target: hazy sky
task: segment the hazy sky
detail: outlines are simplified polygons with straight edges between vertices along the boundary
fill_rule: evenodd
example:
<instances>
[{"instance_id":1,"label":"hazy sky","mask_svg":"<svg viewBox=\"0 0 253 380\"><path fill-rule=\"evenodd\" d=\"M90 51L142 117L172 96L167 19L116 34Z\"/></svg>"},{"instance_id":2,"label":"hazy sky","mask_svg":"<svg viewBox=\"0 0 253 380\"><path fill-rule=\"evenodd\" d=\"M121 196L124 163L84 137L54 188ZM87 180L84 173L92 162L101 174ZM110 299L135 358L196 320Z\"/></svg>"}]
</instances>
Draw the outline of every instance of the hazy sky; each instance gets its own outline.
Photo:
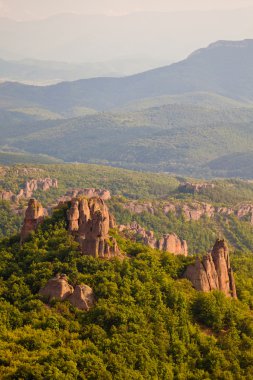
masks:
<instances>
[{"instance_id":1,"label":"hazy sky","mask_svg":"<svg viewBox=\"0 0 253 380\"><path fill-rule=\"evenodd\" d=\"M122 14L140 11L173 11L196 10L232 9L253 6L253 0L0 0L0 16L11 18L18 20L27 20L31 19L44 18L54 14L61 13L71 12L83 14L100 13L117 16Z\"/></svg>"}]
</instances>

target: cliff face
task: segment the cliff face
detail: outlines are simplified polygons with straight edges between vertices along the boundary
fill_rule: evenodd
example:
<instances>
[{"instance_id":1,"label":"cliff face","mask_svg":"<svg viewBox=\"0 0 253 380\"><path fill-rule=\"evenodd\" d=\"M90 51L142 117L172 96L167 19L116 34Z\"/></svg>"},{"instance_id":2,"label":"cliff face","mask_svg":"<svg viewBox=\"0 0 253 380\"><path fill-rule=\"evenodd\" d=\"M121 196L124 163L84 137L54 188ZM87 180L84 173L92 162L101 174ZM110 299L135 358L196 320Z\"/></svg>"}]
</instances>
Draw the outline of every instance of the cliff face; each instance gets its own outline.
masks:
<instances>
[{"instance_id":1,"label":"cliff face","mask_svg":"<svg viewBox=\"0 0 253 380\"><path fill-rule=\"evenodd\" d=\"M68 229L76 238L79 241L81 249L84 254L102 258L108 258L116 256L120 254L116 241L113 238L109 237L109 228L113 227L114 221L113 217L109 213L108 209L102 198L94 198L88 199L84 198L82 199L73 199L71 202L71 207L68 211L67 216L69 224Z\"/></svg>"},{"instance_id":2,"label":"cliff face","mask_svg":"<svg viewBox=\"0 0 253 380\"><path fill-rule=\"evenodd\" d=\"M135 222L134 222L129 226L125 226L123 225L119 226L119 230L124 231L131 234L137 239L141 239L142 243L152 248L172 253L176 255L181 255L188 256L188 247L186 241L179 238L175 233L162 235L162 237L157 239L154 235L154 231L147 231Z\"/></svg>"},{"instance_id":3,"label":"cliff face","mask_svg":"<svg viewBox=\"0 0 253 380\"><path fill-rule=\"evenodd\" d=\"M30 199L25 214L25 216L23 224L21 231L21 243L22 243L29 237L30 233L36 229L39 224L43 222L45 214L44 215L44 210L42 206L38 201L34 199Z\"/></svg>"},{"instance_id":4,"label":"cliff face","mask_svg":"<svg viewBox=\"0 0 253 380\"><path fill-rule=\"evenodd\" d=\"M224 240L217 240L213 248L212 252L205 255L201 261L198 257L193 265L189 265L184 274L184 277L191 281L195 289L201 291L208 292L214 290L219 290L223 292L226 296L236 298L236 288L233 273L230 264L229 253L228 248Z\"/></svg>"}]
</instances>

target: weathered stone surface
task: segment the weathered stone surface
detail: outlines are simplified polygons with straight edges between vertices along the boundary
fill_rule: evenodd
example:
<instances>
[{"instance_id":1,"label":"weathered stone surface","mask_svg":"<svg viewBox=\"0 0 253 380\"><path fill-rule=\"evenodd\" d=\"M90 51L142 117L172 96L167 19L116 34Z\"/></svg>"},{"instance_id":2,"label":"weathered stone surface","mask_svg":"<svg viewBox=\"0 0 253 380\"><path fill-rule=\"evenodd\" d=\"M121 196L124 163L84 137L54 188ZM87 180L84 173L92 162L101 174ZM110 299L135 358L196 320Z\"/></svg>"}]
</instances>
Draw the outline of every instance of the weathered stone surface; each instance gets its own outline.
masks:
<instances>
[{"instance_id":1,"label":"weathered stone surface","mask_svg":"<svg viewBox=\"0 0 253 380\"><path fill-rule=\"evenodd\" d=\"M45 214L42 205L38 201L34 199L30 199L25 214L25 216L23 224L21 231L21 243L23 243L29 236L32 231L36 230L37 226L41 223L43 222Z\"/></svg>"},{"instance_id":2,"label":"weathered stone surface","mask_svg":"<svg viewBox=\"0 0 253 380\"><path fill-rule=\"evenodd\" d=\"M102 258L108 258L116 256L120 254L119 249L116 243L115 239L110 238L109 233L109 229L116 225L114 219L110 214L109 211L103 199L99 198L92 198L88 199L84 198L80 198L71 200L71 208L67 211L67 216L69 224L69 230L76 238L80 245L81 249L84 254Z\"/></svg>"},{"instance_id":3,"label":"weathered stone surface","mask_svg":"<svg viewBox=\"0 0 253 380\"><path fill-rule=\"evenodd\" d=\"M68 300L75 307L76 307L81 310L85 310L87 311L92 307L93 307L95 303L95 299L94 295L93 290L91 287L81 284L83 285L77 285L74 290L74 291L70 296Z\"/></svg>"},{"instance_id":4,"label":"weathered stone surface","mask_svg":"<svg viewBox=\"0 0 253 380\"><path fill-rule=\"evenodd\" d=\"M211 183L196 183L186 182L182 184L181 184L178 189L179 191L193 193L197 192L198 193L202 192L207 189L211 189L215 188L215 185Z\"/></svg>"},{"instance_id":5,"label":"weathered stone surface","mask_svg":"<svg viewBox=\"0 0 253 380\"><path fill-rule=\"evenodd\" d=\"M201 259L197 258L195 264L189 265L185 272L184 277L190 280L196 290L207 292L214 290L219 290L223 292L226 296L236 298L236 288L234 279L233 272L230 266L229 253L228 248L224 240L220 240L218 239L215 244L211 253L209 253Z\"/></svg>"},{"instance_id":6,"label":"weathered stone surface","mask_svg":"<svg viewBox=\"0 0 253 380\"><path fill-rule=\"evenodd\" d=\"M143 212L147 212L153 214L154 214L154 208L151 202L143 203L139 203L133 201L123 205L123 207L127 209L131 212L133 213L140 214Z\"/></svg>"},{"instance_id":7,"label":"weathered stone surface","mask_svg":"<svg viewBox=\"0 0 253 380\"><path fill-rule=\"evenodd\" d=\"M111 199L111 195L109 190L104 189L88 188L83 188L81 189L73 189L66 192L66 194L58 199L58 203L60 202L64 202L72 200L73 198L77 198L84 197L88 199L93 198L100 198L105 201Z\"/></svg>"},{"instance_id":8,"label":"weathered stone surface","mask_svg":"<svg viewBox=\"0 0 253 380\"><path fill-rule=\"evenodd\" d=\"M79 203L75 198L71 203L71 207L67 212L67 216L69 224L68 228L70 232L74 232L79 230Z\"/></svg>"},{"instance_id":9,"label":"weathered stone surface","mask_svg":"<svg viewBox=\"0 0 253 380\"><path fill-rule=\"evenodd\" d=\"M42 296L47 297L50 302L53 298L60 300L66 300L73 292L74 291L72 286L70 285L69 284L66 275L55 275L57 276L51 279L50 279L44 287L40 289L39 294Z\"/></svg>"},{"instance_id":10,"label":"weathered stone surface","mask_svg":"<svg viewBox=\"0 0 253 380\"><path fill-rule=\"evenodd\" d=\"M154 236L154 232L146 230L134 221L131 225L127 226L119 225L119 231L124 231L133 235L136 240L140 240L146 245L154 249L157 249L175 254L176 255L181 255L188 256L188 251L187 242L181 239L174 233L170 234L166 234L162 237L158 239Z\"/></svg>"},{"instance_id":11,"label":"weathered stone surface","mask_svg":"<svg viewBox=\"0 0 253 380\"><path fill-rule=\"evenodd\" d=\"M10 191L6 191L2 190L4 191L0 191L0 201L15 201L15 194Z\"/></svg>"}]
</instances>

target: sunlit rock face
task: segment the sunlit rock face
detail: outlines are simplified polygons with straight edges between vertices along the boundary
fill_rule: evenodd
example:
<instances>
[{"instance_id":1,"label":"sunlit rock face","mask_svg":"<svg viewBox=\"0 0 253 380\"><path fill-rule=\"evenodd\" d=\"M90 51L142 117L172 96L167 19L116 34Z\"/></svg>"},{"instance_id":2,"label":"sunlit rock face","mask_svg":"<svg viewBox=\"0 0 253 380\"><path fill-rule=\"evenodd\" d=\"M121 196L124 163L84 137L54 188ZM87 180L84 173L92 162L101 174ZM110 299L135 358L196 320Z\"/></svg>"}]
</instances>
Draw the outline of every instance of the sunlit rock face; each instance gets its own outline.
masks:
<instances>
[{"instance_id":1,"label":"sunlit rock face","mask_svg":"<svg viewBox=\"0 0 253 380\"><path fill-rule=\"evenodd\" d=\"M83 198L78 199L74 198L71 202L71 206L67 213L69 231L73 234L80 245L81 250L84 254L102 258L110 258L120 254L119 249L115 240L109 236L109 229L115 226L114 218L110 214L108 208L102 198L93 198L89 199Z\"/></svg>"},{"instance_id":2,"label":"sunlit rock face","mask_svg":"<svg viewBox=\"0 0 253 380\"><path fill-rule=\"evenodd\" d=\"M231 270L230 264L229 253L228 248L224 240L220 240L218 239L215 244L213 248L211 253L204 255L202 259L197 258L195 263L188 266L184 274L184 277L190 280L196 290L207 292L214 290L219 290L223 292L226 296L230 297L237 298L235 282L232 269Z\"/></svg>"},{"instance_id":3,"label":"sunlit rock face","mask_svg":"<svg viewBox=\"0 0 253 380\"><path fill-rule=\"evenodd\" d=\"M21 243L25 242L31 233L32 231L36 230L37 226L41 223L43 222L45 214L44 210L41 204L41 203L34 199L30 199L25 214L25 216L23 224L21 231Z\"/></svg>"}]
</instances>

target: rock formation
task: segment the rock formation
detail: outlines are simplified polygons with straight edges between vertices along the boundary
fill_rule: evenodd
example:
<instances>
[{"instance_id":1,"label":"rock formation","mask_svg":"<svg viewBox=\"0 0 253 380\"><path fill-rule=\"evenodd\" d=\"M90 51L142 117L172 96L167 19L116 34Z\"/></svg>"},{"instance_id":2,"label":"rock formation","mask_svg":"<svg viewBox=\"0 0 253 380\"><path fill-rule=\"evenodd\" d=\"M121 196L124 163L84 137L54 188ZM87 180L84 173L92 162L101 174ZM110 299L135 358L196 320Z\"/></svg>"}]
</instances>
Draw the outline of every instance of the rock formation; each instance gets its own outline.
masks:
<instances>
[{"instance_id":1,"label":"rock formation","mask_svg":"<svg viewBox=\"0 0 253 380\"><path fill-rule=\"evenodd\" d=\"M223 215L225 216L234 215L240 220L244 219L247 220L253 224L253 204L248 203L242 204L237 205L233 207L217 207L205 202L197 202L197 201L185 203L173 200L169 202L138 203L140 202L132 201L124 204L123 207L128 210L132 213L140 214L144 212L147 212L154 215L156 210L162 210L165 215L172 213L178 216L183 215L187 221L197 221L203 217L212 218L216 215Z\"/></svg>"},{"instance_id":2,"label":"rock formation","mask_svg":"<svg viewBox=\"0 0 253 380\"><path fill-rule=\"evenodd\" d=\"M224 240L220 240L218 239L215 244L211 253L204 255L202 259L197 258L195 263L188 266L184 274L184 277L191 281L195 289L201 291L208 292L214 290L219 290L223 292L226 296L236 298L236 288L232 268L231 270L230 264L229 253L228 248Z\"/></svg>"},{"instance_id":3,"label":"rock formation","mask_svg":"<svg viewBox=\"0 0 253 380\"><path fill-rule=\"evenodd\" d=\"M211 189L215 188L215 184L209 183L198 183L184 182L186 183L182 183L178 188L179 191L189 193L200 193L204 191L204 190Z\"/></svg>"},{"instance_id":4,"label":"rock formation","mask_svg":"<svg viewBox=\"0 0 253 380\"><path fill-rule=\"evenodd\" d=\"M108 209L102 198L93 198L89 199L83 198L78 199L74 198L71 202L71 206L67 213L68 223L69 223L68 228L71 233L76 237L77 241L79 241L81 249L84 254L102 258L110 258L116 256L120 253L115 240L109 236L109 228L115 224L113 217L109 213Z\"/></svg>"},{"instance_id":5,"label":"rock formation","mask_svg":"<svg viewBox=\"0 0 253 380\"><path fill-rule=\"evenodd\" d=\"M67 300L75 307L81 310L87 311L92 307L93 307L95 303L95 299L93 291L89 286L85 285L77 285L74 289L68 282L67 276L63 274L61 275L57 274L54 278L50 279L44 287L40 289L39 294L44 297L50 302L53 298L62 301Z\"/></svg>"},{"instance_id":6,"label":"rock formation","mask_svg":"<svg viewBox=\"0 0 253 380\"><path fill-rule=\"evenodd\" d=\"M4 191L0 191L0 201L15 201L15 194L10 191L8 191L2 190Z\"/></svg>"},{"instance_id":7,"label":"rock formation","mask_svg":"<svg viewBox=\"0 0 253 380\"><path fill-rule=\"evenodd\" d=\"M67 276L65 275L61 275L57 274L54 278L50 279L44 287L40 289L39 293L40 295L48 298L48 301L50 301L54 298L62 301L67 299L73 292L74 290L72 286L68 284Z\"/></svg>"},{"instance_id":8,"label":"rock formation","mask_svg":"<svg viewBox=\"0 0 253 380\"><path fill-rule=\"evenodd\" d=\"M111 199L111 195L109 190L104 189L88 188L84 188L80 189L74 189L70 190L63 196L58 199L58 203L60 202L64 202L72 200L74 198L84 197L88 199L96 197L100 198L105 201Z\"/></svg>"},{"instance_id":9,"label":"rock formation","mask_svg":"<svg viewBox=\"0 0 253 380\"><path fill-rule=\"evenodd\" d=\"M34 192L38 190L47 191L51 188L58 188L58 183L57 179L46 178L44 179L32 179L28 181L26 181L23 188L19 190L18 194L14 194L14 193L10 191L2 190L0 192L0 200L7 201L16 202L23 198L28 199L32 197Z\"/></svg>"},{"instance_id":10,"label":"rock formation","mask_svg":"<svg viewBox=\"0 0 253 380\"><path fill-rule=\"evenodd\" d=\"M141 241L144 244L152 248L172 253L176 255L181 255L188 256L188 251L187 242L179 238L175 233L162 235L162 237L158 239L154 236L154 232L146 230L134 221L131 225L127 226L123 225L119 226L119 230L129 233L136 239Z\"/></svg>"},{"instance_id":11,"label":"rock formation","mask_svg":"<svg viewBox=\"0 0 253 380\"><path fill-rule=\"evenodd\" d=\"M38 201L34 199L30 199L25 214L25 216L23 224L21 231L21 243L23 243L29 236L32 231L36 230L36 229L39 224L43 222L45 214L42 206Z\"/></svg>"},{"instance_id":12,"label":"rock formation","mask_svg":"<svg viewBox=\"0 0 253 380\"><path fill-rule=\"evenodd\" d=\"M92 288L86 285L77 285L74 290L74 291L70 296L68 300L73 306L81 310L84 310L88 311L93 305L94 307L95 299L94 294Z\"/></svg>"}]
</instances>

